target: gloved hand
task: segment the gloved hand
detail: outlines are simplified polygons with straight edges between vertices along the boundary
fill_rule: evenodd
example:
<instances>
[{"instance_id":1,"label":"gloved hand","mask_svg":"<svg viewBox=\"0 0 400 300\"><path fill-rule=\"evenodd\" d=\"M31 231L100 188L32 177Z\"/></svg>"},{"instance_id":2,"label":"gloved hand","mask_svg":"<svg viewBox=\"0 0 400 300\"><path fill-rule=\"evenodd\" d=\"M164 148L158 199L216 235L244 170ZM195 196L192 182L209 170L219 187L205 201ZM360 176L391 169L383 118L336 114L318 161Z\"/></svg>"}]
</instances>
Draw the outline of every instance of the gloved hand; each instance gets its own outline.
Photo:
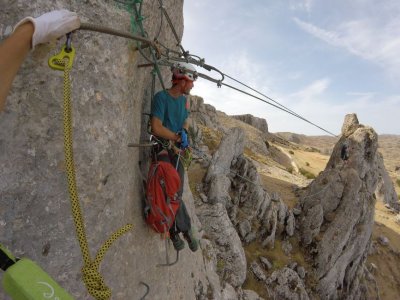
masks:
<instances>
[{"instance_id":1,"label":"gloved hand","mask_svg":"<svg viewBox=\"0 0 400 300\"><path fill-rule=\"evenodd\" d=\"M34 31L32 39L32 43L31 48L34 49L37 44L45 43L57 38L58 38L67 33L77 29L80 27L80 20L76 13L64 9L62 10L57 10L46 13L36 18L27 17L22 20L15 25L14 30L15 31L17 27L29 21L33 23L34 27Z\"/></svg>"},{"instance_id":2,"label":"gloved hand","mask_svg":"<svg viewBox=\"0 0 400 300\"><path fill-rule=\"evenodd\" d=\"M178 132L178 136L179 134L181 138L181 142L180 147L181 149L185 149L189 147L189 142L187 133L186 129L183 129Z\"/></svg>"}]
</instances>

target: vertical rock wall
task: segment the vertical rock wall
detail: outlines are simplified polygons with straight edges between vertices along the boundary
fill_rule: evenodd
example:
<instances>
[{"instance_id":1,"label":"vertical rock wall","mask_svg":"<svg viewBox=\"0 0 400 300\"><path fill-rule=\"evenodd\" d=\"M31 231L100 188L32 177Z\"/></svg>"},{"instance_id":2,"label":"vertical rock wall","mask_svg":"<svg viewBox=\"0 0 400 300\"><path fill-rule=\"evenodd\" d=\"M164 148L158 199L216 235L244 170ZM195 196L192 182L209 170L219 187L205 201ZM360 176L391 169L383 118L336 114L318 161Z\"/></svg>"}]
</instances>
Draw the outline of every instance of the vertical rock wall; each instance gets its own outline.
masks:
<instances>
[{"instance_id":1,"label":"vertical rock wall","mask_svg":"<svg viewBox=\"0 0 400 300\"><path fill-rule=\"evenodd\" d=\"M138 142L140 138L142 111L149 112L151 92L151 68L137 68L138 63L147 63L134 48L134 42L118 37L85 31L77 31L72 38L76 50L76 57L71 74L72 88L74 149L78 189L92 258L112 233L125 224L132 223L135 228L113 244L101 265L101 271L107 284L113 291L112 299L137 299L144 295L145 288L138 281L144 281L151 286L149 299L193 299L196 287L201 285L200 276L204 287L208 285L204 277L204 262L200 251L193 256L188 249L182 252L179 264L170 268L158 268L157 264L165 262L164 242L145 226L142 216L142 191L138 148L127 148L128 142ZM0 241L16 255L33 259L77 299L90 299L81 279L82 256L76 237L71 212L64 165L62 116L63 72L51 70L46 64L49 56L58 52L65 41L63 37L58 43L38 46L28 57L19 72L7 101L6 109L0 115ZM130 15L113 1L17 1L0 0L2 11L0 30L0 39L4 39L12 26L25 16L37 16L50 10L65 8L77 12L83 22L98 24L125 31L130 31ZM144 26L151 39L160 29L160 13L158 1L148 0L143 3ZM167 0L164 4L180 36L183 32L182 0ZM169 47L176 47L176 42L165 18L159 39ZM162 72L168 88L169 71L165 68ZM192 201L191 194L186 190L187 201ZM5 299L4 292L0 289L0 298Z\"/></svg>"}]
</instances>

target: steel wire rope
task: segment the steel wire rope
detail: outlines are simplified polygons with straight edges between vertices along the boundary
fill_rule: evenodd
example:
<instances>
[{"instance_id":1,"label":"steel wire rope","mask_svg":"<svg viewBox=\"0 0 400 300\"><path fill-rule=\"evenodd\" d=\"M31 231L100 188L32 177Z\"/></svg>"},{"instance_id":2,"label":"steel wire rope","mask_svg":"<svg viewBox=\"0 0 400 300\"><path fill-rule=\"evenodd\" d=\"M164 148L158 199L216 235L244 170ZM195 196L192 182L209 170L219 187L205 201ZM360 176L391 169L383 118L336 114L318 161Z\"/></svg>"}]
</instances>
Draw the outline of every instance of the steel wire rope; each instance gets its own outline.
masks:
<instances>
[{"instance_id":1,"label":"steel wire rope","mask_svg":"<svg viewBox=\"0 0 400 300\"><path fill-rule=\"evenodd\" d=\"M160 4L160 8L163 12L166 19L172 31L174 36L175 36L176 41L178 42L177 46L182 50L184 57L186 53L187 53L183 47L175 29L174 25L173 25L168 13L165 8L163 4L162 0L158 0L159 4Z\"/></svg>"},{"instance_id":2,"label":"steel wire rope","mask_svg":"<svg viewBox=\"0 0 400 300\"><path fill-rule=\"evenodd\" d=\"M275 107L292 115L303 120L304 121L311 124L316 127L327 133L332 136L336 137L338 136L329 131L325 129L320 126L313 123L309 121L308 120L296 115L296 114L279 106L268 101L259 97L249 93L245 91L231 85L221 82L221 85L223 85L235 90L252 97L263 102Z\"/></svg>"},{"instance_id":3,"label":"steel wire rope","mask_svg":"<svg viewBox=\"0 0 400 300\"><path fill-rule=\"evenodd\" d=\"M105 27L105 26L87 23L81 23L80 28L77 30L85 30L103 33L106 34L113 35L130 39L137 41L139 41L149 45L150 46L155 47L154 42L146 38L129 33L113 29L114 28Z\"/></svg>"},{"instance_id":4,"label":"steel wire rope","mask_svg":"<svg viewBox=\"0 0 400 300\"><path fill-rule=\"evenodd\" d=\"M150 52L152 57L152 62L154 65L154 69L157 74L158 77L163 90L166 90L164 82L158 65L157 58L153 50L155 47L154 43L151 45L154 46L150 48ZM143 25L140 19L140 15L142 4L143 3L140 3L139 12L136 5L133 6L136 17L136 20L140 20L138 22L139 27L142 32L142 35L146 35Z\"/></svg>"},{"instance_id":5,"label":"steel wire rope","mask_svg":"<svg viewBox=\"0 0 400 300\"><path fill-rule=\"evenodd\" d=\"M231 76L230 76L225 73L224 74L225 76L230 79L246 87L264 97L268 99L289 111L295 114L299 117L301 117L301 116L292 110L287 107L283 105L277 101L266 95L253 88L246 84L236 79Z\"/></svg>"},{"instance_id":6,"label":"steel wire rope","mask_svg":"<svg viewBox=\"0 0 400 300\"><path fill-rule=\"evenodd\" d=\"M303 117L287 107L283 105L277 101L268 96L238 80L224 73L225 76L230 79L244 86L270 100L278 105L283 108L284 108L284 111L289 113L310 124L336 137L337 135L334 134L326 130L314 123Z\"/></svg>"},{"instance_id":7,"label":"steel wire rope","mask_svg":"<svg viewBox=\"0 0 400 300\"><path fill-rule=\"evenodd\" d=\"M175 57L171 59L193 63L204 68L209 71L213 70L219 72L223 78L220 81L201 73L196 74L201 78L217 83L218 87L223 85L254 98L290 114L312 125L333 136L338 136L331 132L301 116L278 102L260 92L224 73L212 66L204 64L204 60L201 59L197 60L193 59L188 59L188 56L194 56L185 51L177 35L176 31L168 14L163 5L162 0L158 0L161 10L162 10L177 41L179 46L183 52L183 54L176 51L174 52L186 58ZM101 26L84 23L82 23L80 29L87 30L91 30L120 36L129 38L146 43L152 46L151 53L153 60L153 62L142 54L149 62L153 63L163 89L165 90L165 86L163 82L154 52L152 49L156 48L155 43L144 37L139 37ZM222 82L225 76L243 85L277 104L272 103L238 88ZM139 14L135 4L134 7L137 19ZM161 45L169 52L174 51L159 43ZM139 28L140 26L143 33L144 31L143 25L139 21ZM123 2L115 0L115 1L126 4L126 2ZM141 2L140 4L140 12L141 10ZM140 47L138 47L139 51Z\"/></svg>"}]
</instances>

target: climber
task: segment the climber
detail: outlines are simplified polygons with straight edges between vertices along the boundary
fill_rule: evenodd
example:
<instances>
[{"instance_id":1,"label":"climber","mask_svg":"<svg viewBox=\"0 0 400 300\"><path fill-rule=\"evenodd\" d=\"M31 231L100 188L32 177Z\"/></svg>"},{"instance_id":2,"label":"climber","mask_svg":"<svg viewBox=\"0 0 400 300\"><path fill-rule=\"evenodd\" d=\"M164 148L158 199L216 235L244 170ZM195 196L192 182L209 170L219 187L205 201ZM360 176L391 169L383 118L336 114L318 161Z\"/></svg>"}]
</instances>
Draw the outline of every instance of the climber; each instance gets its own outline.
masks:
<instances>
[{"instance_id":1,"label":"climber","mask_svg":"<svg viewBox=\"0 0 400 300\"><path fill-rule=\"evenodd\" d=\"M4 109L6 98L11 87L14 78L17 72L24 60L30 50L34 50L35 46L39 44L45 43L62 36L67 33L80 28L80 21L76 13L65 10L56 10L44 14L36 18L28 17L23 19L15 25L13 33L0 44L0 112Z\"/></svg>"},{"instance_id":2,"label":"climber","mask_svg":"<svg viewBox=\"0 0 400 300\"><path fill-rule=\"evenodd\" d=\"M189 114L188 109L188 101L185 95L189 95L197 76L195 68L191 64L179 62L171 68L172 74L172 87L166 90L163 90L155 94L152 105L151 116L151 122L152 134L159 138L165 139L171 141L174 146L179 149L188 148L187 131L189 126L187 118ZM156 149L156 156L164 156L168 154L171 163L177 168L181 181L178 197L180 202L180 206L176 215L175 221L169 232L172 243L177 251L181 250L186 246L178 234L182 232L190 248L194 253L198 248L198 242L194 235L191 226L191 221L182 198L184 179L184 168L177 152L172 149Z\"/></svg>"}]
</instances>

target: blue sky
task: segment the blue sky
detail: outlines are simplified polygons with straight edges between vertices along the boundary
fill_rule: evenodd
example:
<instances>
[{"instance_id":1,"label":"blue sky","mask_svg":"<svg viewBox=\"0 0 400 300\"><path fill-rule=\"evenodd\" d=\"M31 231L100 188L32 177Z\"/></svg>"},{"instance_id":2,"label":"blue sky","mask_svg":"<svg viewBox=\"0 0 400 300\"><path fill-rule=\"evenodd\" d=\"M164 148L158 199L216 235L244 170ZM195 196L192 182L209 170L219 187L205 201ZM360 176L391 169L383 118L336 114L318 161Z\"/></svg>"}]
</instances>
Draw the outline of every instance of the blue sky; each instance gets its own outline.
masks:
<instances>
[{"instance_id":1,"label":"blue sky","mask_svg":"<svg viewBox=\"0 0 400 300\"><path fill-rule=\"evenodd\" d=\"M192 53L204 58L207 63L259 90L309 120L338 135L346 113L356 113L361 124L373 127L378 133L400 134L400 40L400 0L394 0L282 0L278 1L212 0L193 1L185 0L184 5L184 28L183 46ZM240 114L249 113L267 120L271 132L287 131L311 135L324 135L324 132L275 108L225 87L217 88L215 84L199 79L195 84L192 94L202 96L206 102L229 114ZM218 74L198 68L198 71L218 78Z\"/></svg>"}]
</instances>

